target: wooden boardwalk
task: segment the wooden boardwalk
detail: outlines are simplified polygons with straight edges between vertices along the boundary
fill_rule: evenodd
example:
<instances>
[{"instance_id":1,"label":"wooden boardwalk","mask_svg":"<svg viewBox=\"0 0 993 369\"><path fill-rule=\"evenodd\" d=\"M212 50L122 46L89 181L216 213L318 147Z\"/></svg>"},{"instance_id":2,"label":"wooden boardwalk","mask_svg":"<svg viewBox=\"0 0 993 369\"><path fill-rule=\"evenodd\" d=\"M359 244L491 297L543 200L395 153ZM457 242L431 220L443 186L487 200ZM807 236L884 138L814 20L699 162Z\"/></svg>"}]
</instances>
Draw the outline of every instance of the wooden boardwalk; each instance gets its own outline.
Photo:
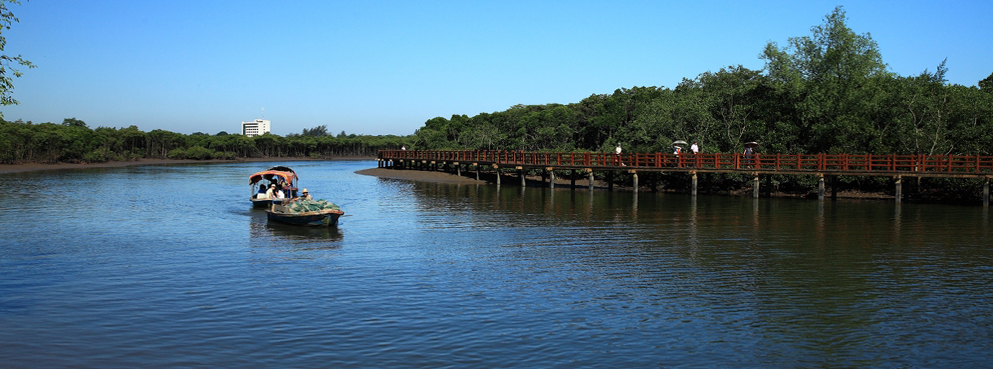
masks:
<instances>
[{"instance_id":1,"label":"wooden boardwalk","mask_svg":"<svg viewBox=\"0 0 993 369\"><path fill-rule=\"evenodd\" d=\"M683 172L692 175L692 194L696 194L696 177L698 173L733 173L748 174L754 177L753 194L758 197L758 180L760 175L780 174L795 175L812 175L819 178L819 198L823 198L825 176L884 176L895 178L896 198L900 202L903 177L942 177L982 179L984 183L983 206L989 205L989 183L993 175L993 156L932 155L814 154L739 154L710 153L690 154L632 153L621 154L584 152L574 153L503 151L380 150L378 157L379 166L403 169L414 169L429 166L449 166L460 172L462 167L489 168L498 171L502 169L527 170L543 170L551 176L550 186L554 186L555 170L576 170L586 172L592 182L593 171L605 171L609 173L621 171L633 174L633 190L638 191L638 173L659 172Z\"/></svg>"}]
</instances>

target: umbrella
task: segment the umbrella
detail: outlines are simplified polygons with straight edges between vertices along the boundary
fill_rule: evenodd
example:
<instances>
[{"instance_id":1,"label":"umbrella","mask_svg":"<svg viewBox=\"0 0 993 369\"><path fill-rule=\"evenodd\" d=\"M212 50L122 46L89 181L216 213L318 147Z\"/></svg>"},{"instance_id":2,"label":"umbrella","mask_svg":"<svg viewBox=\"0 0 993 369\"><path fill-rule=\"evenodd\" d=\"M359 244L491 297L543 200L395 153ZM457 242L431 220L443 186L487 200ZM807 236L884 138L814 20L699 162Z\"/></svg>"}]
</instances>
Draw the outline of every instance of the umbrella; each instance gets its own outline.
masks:
<instances>
[{"instance_id":1,"label":"umbrella","mask_svg":"<svg viewBox=\"0 0 993 369\"><path fill-rule=\"evenodd\" d=\"M752 142L747 142L743 145L746 147L749 147L754 148L758 146L758 144L757 142L751 141Z\"/></svg>"},{"instance_id":2,"label":"umbrella","mask_svg":"<svg viewBox=\"0 0 993 369\"><path fill-rule=\"evenodd\" d=\"M673 146L678 146L687 145L687 142L683 140L677 140L672 143Z\"/></svg>"}]
</instances>

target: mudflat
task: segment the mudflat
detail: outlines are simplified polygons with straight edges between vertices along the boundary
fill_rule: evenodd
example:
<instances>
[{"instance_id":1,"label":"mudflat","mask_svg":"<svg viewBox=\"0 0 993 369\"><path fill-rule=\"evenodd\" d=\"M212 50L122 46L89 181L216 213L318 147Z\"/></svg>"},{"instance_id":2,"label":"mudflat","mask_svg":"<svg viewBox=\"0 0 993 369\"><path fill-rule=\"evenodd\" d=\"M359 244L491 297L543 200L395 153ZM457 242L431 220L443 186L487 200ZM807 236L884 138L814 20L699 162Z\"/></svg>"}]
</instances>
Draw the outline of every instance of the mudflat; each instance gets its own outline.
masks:
<instances>
[{"instance_id":1,"label":"mudflat","mask_svg":"<svg viewBox=\"0 0 993 369\"><path fill-rule=\"evenodd\" d=\"M371 168L357 171L355 173L364 175L377 176L375 177L417 181L424 182L454 183L461 184L484 184L488 182L476 179L438 171L406 170L399 170L384 168Z\"/></svg>"}]
</instances>

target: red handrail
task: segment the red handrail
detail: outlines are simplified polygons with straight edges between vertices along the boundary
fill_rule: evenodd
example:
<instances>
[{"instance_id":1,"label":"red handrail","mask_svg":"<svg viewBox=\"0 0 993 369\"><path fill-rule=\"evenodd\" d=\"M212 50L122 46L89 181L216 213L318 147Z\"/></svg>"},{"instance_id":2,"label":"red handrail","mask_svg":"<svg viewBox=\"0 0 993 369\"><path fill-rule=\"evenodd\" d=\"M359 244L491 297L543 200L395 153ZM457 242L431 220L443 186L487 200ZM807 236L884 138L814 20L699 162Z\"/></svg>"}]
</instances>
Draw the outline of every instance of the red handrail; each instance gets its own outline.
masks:
<instances>
[{"instance_id":1,"label":"red handrail","mask_svg":"<svg viewBox=\"0 0 993 369\"><path fill-rule=\"evenodd\" d=\"M495 150L475 151L395 150L380 150L379 159L387 160L473 161L489 164L574 167L589 167L642 169L652 168L685 169L744 170L820 172L829 171L853 172L918 173L993 174L993 156L967 155L911 155L891 154L887 155L865 154L764 154L720 153L678 154L652 153L632 153L626 154L600 153L499 151Z\"/></svg>"}]
</instances>

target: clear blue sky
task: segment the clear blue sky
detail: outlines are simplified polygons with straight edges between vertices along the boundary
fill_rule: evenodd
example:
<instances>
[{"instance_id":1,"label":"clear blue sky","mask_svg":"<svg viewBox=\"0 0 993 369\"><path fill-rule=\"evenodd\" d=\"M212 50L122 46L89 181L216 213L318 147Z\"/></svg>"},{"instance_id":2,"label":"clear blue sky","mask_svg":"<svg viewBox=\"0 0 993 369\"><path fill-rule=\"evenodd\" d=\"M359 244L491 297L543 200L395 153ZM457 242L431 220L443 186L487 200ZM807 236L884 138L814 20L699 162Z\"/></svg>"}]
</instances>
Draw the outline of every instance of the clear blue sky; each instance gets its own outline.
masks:
<instances>
[{"instance_id":1,"label":"clear blue sky","mask_svg":"<svg viewBox=\"0 0 993 369\"><path fill-rule=\"evenodd\" d=\"M847 11L848 24L856 33L872 35L891 71L906 77L932 70L947 57L948 83L972 86L993 72L993 1L622 1L300 1L70 0L58 1L32 0L10 8L21 21L6 31L6 55L22 55L39 67L14 80L13 96L21 105L1 107L5 119L59 123L68 116L83 120L92 128L136 126L143 131L162 129L182 133L240 132L240 122L261 118L263 107L275 134L283 135L326 124L330 132L410 135L428 119L502 111L516 104L576 103L589 95L611 93L620 87L651 86L675 87L681 80L734 64L761 70L760 52L770 40L784 47L789 37L806 36L839 4Z\"/></svg>"}]
</instances>

